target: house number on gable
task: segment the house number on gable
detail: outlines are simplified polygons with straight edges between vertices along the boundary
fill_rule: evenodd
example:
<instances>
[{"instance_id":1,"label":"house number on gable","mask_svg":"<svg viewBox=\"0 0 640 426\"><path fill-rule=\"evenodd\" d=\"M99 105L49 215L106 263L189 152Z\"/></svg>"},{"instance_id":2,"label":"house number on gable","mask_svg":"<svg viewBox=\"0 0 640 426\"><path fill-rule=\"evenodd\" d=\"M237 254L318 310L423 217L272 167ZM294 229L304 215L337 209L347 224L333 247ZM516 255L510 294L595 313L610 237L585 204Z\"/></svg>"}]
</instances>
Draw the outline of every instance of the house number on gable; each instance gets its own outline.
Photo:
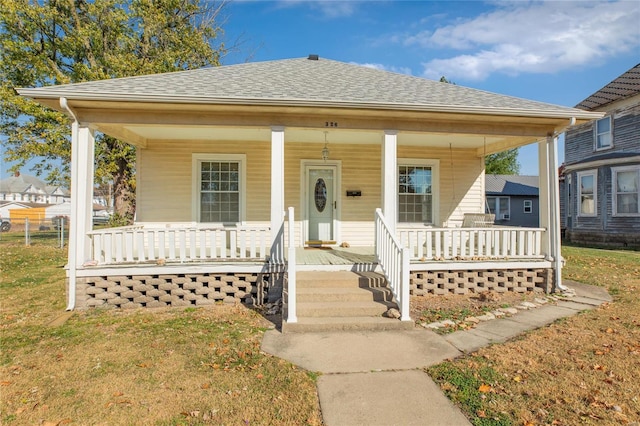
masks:
<instances>
[{"instance_id":1,"label":"house number on gable","mask_svg":"<svg viewBox=\"0 0 640 426\"><path fill-rule=\"evenodd\" d=\"M332 122L329 121L325 122L325 127L338 127L338 122Z\"/></svg>"}]
</instances>

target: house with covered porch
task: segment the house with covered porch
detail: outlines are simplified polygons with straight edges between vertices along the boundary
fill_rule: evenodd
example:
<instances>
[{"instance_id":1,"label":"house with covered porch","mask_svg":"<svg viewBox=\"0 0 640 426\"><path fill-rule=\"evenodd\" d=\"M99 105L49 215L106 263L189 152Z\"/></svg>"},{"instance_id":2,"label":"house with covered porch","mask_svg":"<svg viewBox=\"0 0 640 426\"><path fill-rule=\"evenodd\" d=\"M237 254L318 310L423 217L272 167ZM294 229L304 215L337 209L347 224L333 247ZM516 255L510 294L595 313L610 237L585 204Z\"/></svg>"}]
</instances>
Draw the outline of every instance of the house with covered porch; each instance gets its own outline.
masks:
<instances>
[{"instance_id":1,"label":"house with covered porch","mask_svg":"<svg viewBox=\"0 0 640 426\"><path fill-rule=\"evenodd\" d=\"M72 117L72 209L68 266L68 309L102 306L130 307L186 306L239 301L255 305L283 297L285 306L284 323L290 326L324 316L345 324L349 317L376 317L381 311L365 309L364 302L347 303L359 290L385 308L397 306L402 324L409 322L409 294L550 290L562 289L556 158L556 136L570 126L593 119L601 114L511 97L311 56L304 58L242 64L163 74L45 87L17 89L19 93ZM540 187L540 228L498 227L466 219L484 214L484 155L532 143L538 144ZM126 227L92 230L91 211L95 132L102 132L137 146L137 208L135 224Z\"/></svg>"}]
</instances>

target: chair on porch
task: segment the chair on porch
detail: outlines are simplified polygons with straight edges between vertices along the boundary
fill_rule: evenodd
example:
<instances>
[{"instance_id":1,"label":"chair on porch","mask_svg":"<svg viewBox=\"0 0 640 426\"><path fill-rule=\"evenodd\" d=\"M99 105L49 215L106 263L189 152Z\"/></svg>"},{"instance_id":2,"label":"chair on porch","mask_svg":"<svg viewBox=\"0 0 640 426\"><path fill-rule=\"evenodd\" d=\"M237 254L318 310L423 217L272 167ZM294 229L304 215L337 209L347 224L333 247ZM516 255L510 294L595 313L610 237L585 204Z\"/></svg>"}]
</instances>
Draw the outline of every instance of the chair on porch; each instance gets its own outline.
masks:
<instances>
[{"instance_id":1,"label":"chair on porch","mask_svg":"<svg viewBox=\"0 0 640 426\"><path fill-rule=\"evenodd\" d=\"M493 227L495 219L495 214L483 213L464 213L464 216L462 226L464 228L476 228Z\"/></svg>"}]
</instances>

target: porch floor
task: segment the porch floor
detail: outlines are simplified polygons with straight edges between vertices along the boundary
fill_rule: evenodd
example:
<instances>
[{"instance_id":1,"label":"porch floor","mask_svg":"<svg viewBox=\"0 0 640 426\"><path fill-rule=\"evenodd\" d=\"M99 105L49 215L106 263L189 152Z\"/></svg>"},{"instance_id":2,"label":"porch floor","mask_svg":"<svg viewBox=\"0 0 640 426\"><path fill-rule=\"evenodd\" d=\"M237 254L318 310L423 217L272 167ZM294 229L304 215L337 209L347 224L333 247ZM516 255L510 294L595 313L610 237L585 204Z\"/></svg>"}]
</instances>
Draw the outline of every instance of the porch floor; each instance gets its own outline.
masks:
<instances>
[{"instance_id":1,"label":"porch floor","mask_svg":"<svg viewBox=\"0 0 640 426\"><path fill-rule=\"evenodd\" d=\"M296 265L342 265L367 264L372 265L376 264L375 257L374 247L357 247L343 248L339 247L331 248L296 248Z\"/></svg>"},{"instance_id":2,"label":"porch floor","mask_svg":"<svg viewBox=\"0 0 640 426\"><path fill-rule=\"evenodd\" d=\"M300 270L340 270L363 271L381 271L380 267L375 258L375 246L359 246L347 248L337 247L313 248L296 248L296 264ZM532 268L551 267L551 263L547 260L542 259L514 258L498 258L500 259L474 260L439 260L411 259L410 264L411 270L423 270L427 264L429 269L434 271L441 270L488 269Z\"/></svg>"}]
</instances>

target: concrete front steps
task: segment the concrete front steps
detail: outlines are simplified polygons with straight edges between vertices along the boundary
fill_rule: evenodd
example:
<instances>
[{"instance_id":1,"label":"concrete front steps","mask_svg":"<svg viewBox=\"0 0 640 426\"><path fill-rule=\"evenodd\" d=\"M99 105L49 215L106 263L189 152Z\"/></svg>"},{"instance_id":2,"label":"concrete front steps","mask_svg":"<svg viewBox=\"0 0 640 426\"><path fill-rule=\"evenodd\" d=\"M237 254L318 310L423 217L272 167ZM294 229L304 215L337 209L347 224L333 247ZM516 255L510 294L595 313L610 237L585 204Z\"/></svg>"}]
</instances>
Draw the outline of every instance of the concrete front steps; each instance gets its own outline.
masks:
<instances>
[{"instance_id":1,"label":"concrete front steps","mask_svg":"<svg viewBox=\"0 0 640 426\"><path fill-rule=\"evenodd\" d=\"M282 327L282 332L302 332L348 330L391 330L410 329L414 327L413 321L402 321L381 316L390 308L397 308L397 304L393 300L393 296L383 276L372 272L326 271L298 271L297 276L297 323L289 323L283 320Z\"/></svg>"}]
</instances>

